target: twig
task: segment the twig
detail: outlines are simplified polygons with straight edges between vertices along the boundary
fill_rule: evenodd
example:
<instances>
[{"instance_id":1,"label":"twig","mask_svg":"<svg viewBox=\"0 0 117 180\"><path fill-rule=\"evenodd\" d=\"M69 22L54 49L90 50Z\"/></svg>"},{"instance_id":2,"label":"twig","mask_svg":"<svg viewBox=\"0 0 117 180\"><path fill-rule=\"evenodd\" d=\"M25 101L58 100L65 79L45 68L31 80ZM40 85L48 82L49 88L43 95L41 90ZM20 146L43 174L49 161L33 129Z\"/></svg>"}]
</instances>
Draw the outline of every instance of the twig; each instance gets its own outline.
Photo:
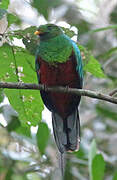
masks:
<instances>
[{"instance_id":1,"label":"twig","mask_svg":"<svg viewBox=\"0 0 117 180\"><path fill-rule=\"evenodd\" d=\"M109 66L111 62L112 63L116 58L117 60L117 55L116 55L114 56L113 56L103 64L103 67L104 69L107 68L108 64Z\"/></svg>"},{"instance_id":2,"label":"twig","mask_svg":"<svg viewBox=\"0 0 117 180\"><path fill-rule=\"evenodd\" d=\"M81 89L71 88L59 87L61 86L53 87L44 87L46 86L39 84L41 85L36 84L24 83L18 82L20 83L14 83L8 82L10 83L4 82L0 82L0 88L16 89L26 89L39 90L50 91L54 92L67 93L83 96L87 96L91 98L98 99L113 103L113 104L117 104L117 98L112 97L108 95L103 94L99 92L94 92L90 90Z\"/></svg>"},{"instance_id":3,"label":"twig","mask_svg":"<svg viewBox=\"0 0 117 180\"><path fill-rule=\"evenodd\" d=\"M15 70L17 78L18 83L19 81L18 71L17 64L15 54L13 46L11 46L11 48L13 56L15 66Z\"/></svg>"},{"instance_id":4,"label":"twig","mask_svg":"<svg viewBox=\"0 0 117 180\"><path fill-rule=\"evenodd\" d=\"M13 45L13 43L11 47L14 61L15 69L17 80L19 83L20 81L18 73L18 68L16 59L14 50ZM22 104L22 105L26 118L27 116L25 109L24 104L21 100ZM22 94L20 90L19 91L20 97L22 97Z\"/></svg>"},{"instance_id":5,"label":"twig","mask_svg":"<svg viewBox=\"0 0 117 180\"><path fill-rule=\"evenodd\" d=\"M112 90L109 94L109 96L113 96L113 95L117 94L117 89Z\"/></svg>"}]
</instances>

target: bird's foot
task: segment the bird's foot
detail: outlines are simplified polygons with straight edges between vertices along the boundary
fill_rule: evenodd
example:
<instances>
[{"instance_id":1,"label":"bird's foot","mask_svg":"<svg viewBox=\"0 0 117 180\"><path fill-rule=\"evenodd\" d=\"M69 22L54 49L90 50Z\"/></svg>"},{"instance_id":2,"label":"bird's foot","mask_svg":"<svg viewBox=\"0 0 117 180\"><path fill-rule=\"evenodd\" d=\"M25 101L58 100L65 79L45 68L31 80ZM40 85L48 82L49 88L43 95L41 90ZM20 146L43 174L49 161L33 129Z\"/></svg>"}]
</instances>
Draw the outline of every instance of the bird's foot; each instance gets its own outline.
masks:
<instances>
[{"instance_id":1,"label":"bird's foot","mask_svg":"<svg viewBox=\"0 0 117 180\"><path fill-rule=\"evenodd\" d=\"M69 90L69 86L67 86L69 85L65 86L65 92L68 92Z\"/></svg>"},{"instance_id":2,"label":"bird's foot","mask_svg":"<svg viewBox=\"0 0 117 180\"><path fill-rule=\"evenodd\" d=\"M42 84L43 90L46 91L47 91L47 86L44 84Z\"/></svg>"}]
</instances>

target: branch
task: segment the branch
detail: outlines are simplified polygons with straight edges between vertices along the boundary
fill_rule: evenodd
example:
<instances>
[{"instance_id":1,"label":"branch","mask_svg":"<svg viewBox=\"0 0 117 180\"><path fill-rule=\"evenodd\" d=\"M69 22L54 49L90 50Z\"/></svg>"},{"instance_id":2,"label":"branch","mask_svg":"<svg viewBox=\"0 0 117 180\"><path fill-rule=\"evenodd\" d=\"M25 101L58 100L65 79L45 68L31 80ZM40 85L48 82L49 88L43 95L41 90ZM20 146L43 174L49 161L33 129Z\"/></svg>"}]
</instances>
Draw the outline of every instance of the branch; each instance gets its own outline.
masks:
<instances>
[{"instance_id":1,"label":"branch","mask_svg":"<svg viewBox=\"0 0 117 180\"><path fill-rule=\"evenodd\" d=\"M117 89L112 90L109 94L111 96L115 96L113 95L117 94Z\"/></svg>"},{"instance_id":2,"label":"branch","mask_svg":"<svg viewBox=\"0 0 117 180\"><path fill-rule=\"evenodd\" d=\"M115 98L111 96L103 94L99 92L94 92L89 90L81 89L71 88L56 86L58 87L44 87L46 86L39 84L41 85L36 84L24 83L18 82L20 83L13 83L9 82L9 83L4 82L0 82L0 88L16 89L24 89L39 90L50 91L54 92L67 93L83 96L87 96L91 98L98 99L105 101L110 102L114 104L117 104L117 98Z\"/></svg>"}]
</instances>

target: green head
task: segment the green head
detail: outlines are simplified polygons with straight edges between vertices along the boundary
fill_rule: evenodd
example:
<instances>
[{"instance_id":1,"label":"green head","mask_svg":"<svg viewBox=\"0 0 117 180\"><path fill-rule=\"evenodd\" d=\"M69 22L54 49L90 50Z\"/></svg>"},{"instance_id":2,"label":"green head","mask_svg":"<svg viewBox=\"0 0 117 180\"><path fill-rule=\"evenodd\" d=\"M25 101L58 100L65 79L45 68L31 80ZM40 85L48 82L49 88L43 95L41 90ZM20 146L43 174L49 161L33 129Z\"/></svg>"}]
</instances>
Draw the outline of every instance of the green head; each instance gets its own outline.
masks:
<instances>
[{"instance_id":1,"label":"green head","mask_svg":"<svg viewBox=\"0 0 117 180\"><path fill-rule=\"evenodd\" d=\"M43 25L39 26L39 27L35 33L37 35L40 37L40 42L37 48L37 56L39 56L45 61L51 64L62 63L67 61L72 52L72 44L69 38L66 36L65 35L60 27L56 25L52 24L45 24L47 25Z\"/></svg>"},{"instance_id":2,"label":"green head","mask_svg":"<svg viewBox=\"0 0 117 180\"><path fill-rule=\"evenodd\" d=\"M40 25L36 32L35 33L35 34L40 36L40 40L47 40L55 37L59 35L63 34L63 33L62 29L58 26L53 24L47 24L45 25Z\"/></svg>"}]
</instances>

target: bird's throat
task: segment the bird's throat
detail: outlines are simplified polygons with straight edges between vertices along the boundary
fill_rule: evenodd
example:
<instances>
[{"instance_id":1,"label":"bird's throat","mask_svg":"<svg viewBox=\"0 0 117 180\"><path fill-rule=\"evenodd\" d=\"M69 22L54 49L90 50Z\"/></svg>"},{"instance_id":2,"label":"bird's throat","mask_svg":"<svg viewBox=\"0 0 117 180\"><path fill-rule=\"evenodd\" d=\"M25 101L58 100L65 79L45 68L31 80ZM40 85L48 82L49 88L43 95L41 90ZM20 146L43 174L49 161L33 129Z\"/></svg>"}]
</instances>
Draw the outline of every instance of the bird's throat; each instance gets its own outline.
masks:
<instances>
[{"instance_id":1,"label":"bird's throat","mask_svg":"<svg viewBox=\"0 0 117 180\"><path fill-rule=\"evenodd\" d=\"M51 64L62 63L66 62L71 54L72 52L72 45L71 43L65 35L61 35L54 38L53 38L47 41L41 41L38 49L37 54L45 61Z\"/></svg>"}]
</instances>

